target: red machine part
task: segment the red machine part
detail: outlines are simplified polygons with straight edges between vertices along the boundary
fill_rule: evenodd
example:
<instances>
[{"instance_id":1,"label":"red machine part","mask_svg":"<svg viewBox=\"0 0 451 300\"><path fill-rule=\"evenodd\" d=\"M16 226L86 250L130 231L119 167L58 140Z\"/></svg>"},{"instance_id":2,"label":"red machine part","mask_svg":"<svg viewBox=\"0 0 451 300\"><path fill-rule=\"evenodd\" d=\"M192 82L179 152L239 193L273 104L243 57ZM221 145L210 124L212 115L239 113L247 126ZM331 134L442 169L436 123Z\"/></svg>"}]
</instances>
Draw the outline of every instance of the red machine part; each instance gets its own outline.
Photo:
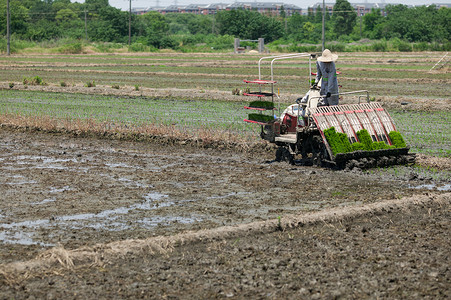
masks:
<instances>
[{"instance_id":1,"label":"red machine part","mask_svg":"<svg viewBox=\"0 0 451 300\"><path fill-rule=\"evenodd\" d=\"M379 103L366 103L362 104L343 105L319 107L311 109L313 119L319 130L325 143L327 143L323 131L333 126L337 132L345 132L352 143L359 141L356 133L362 129L366 129L374 141L384 141L390 145L392 144L388 136L389 132L396 130L393 121L388 113L383 109Z\"/></svg>"}]
</instances>

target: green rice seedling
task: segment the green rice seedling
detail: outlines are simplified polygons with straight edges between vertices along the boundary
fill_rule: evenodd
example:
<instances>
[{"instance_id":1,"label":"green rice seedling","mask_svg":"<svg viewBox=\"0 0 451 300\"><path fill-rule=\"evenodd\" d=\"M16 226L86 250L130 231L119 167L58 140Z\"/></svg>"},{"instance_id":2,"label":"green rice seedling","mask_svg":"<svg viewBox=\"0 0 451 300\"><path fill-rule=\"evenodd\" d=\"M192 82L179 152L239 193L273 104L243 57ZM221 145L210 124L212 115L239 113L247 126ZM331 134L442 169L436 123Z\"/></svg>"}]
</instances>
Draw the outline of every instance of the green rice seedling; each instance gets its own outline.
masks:
<instances>
[{"instance_id":1,"label":"green rice seedling","mask_svg":"<svg viewBox=\"0 0 451 300\"><path fill-rule=\"evenodd\" d=\"M341 142L342 146L342 147L343 152L350 152L352 151L352 147L350 142L346 134L344 133L338 133L338 136Z\"/></svg>"},{"instance_id":2,"label":"green rice seedling","mask_svg":"<svg viewBox=\"0 0 451 300\"><path fill-rule=\"evenodd\" d=\"M140 88L138 84L137 84L134 86L135 90L135 91L139 91Z\"/></svg>"},{"instance_id":3,"label":"green rice seedling","mask_svg":"<svg viewBox=\"0 0 451 300\"><path fill-rule=\"evenodd\" d=\"M389 147L389 145L388 145L383 141L379 141L377 142L373 142L372 147L373 150L386 149L390 148Z\"/></svg>"},{"instance_id":4,"label":"green rice seedling","mask_svg":"<svg viewBox=\"0 0 451 300\"><path fill-rule=\"evenodd\" d=\"M367 150L369 151L373 150L372 143L373 145L373 142L367 130L366 129L362 129L356 133L359 140L364 146L366 151Z\"/></svg>"},{"instance_id":5,"label":"green rice seedling","mask_svg":"<svg viewBox=\"0 0 451 300\"><path fill-rule=\"evenodd\" d=\"M356 143L351 144L352 148L352 151L365 150L365 145L359 142L354 142Z\"/></svg>"},{"instance_id":6,"label":"green rice seedling","mask_svg":"<svg viewBox=\"0 0 451 300\"><path fill-rule=\"evenodd\" d=\"M248 116L249 120L251 120L261 122L269 122L274 120L274 117L272 116L265 115L261 114L251 113Z\"/></svg>"},{"instance_id":7,"label":"green rice seedling","mask_svg":"<svg viewBox=\"0 0 451 300\"><path fill-rule=\"evenodd\" d=\"M391 131L389 134L389 137L392 142L393 145L397 148L404 148L407 146L402 136L399 132L395 131Z\"/></svg>"},{"instance_id":8,"label":"green rice seedling","mask_svg":"<svg viewBox=\"0 0 451 300\"><path fill-rule=\"evenodd\" d=\"M326 139L330 146L332 150L333 154L343 153L346 152L346 148L343 143L343 136L340 136L340 134L336 132L335 127L331 127L328 129L324 130L324 134L326 138ZM347 136L346 139L347 141ZM349 139L348 142L349 144Z\"/></svg>"},{"instance_id":9,"label":"green rice seedling","mask_svg":"<svg viewBox=\"0 0 451 300\"><path fill-rule=\"evenodd\" d=\"M268 109L273 109L274 107L274 103L269 101L265 101L257 100L258 101L253 101L249 103L249 107L257 108Z\"/></svg>"}]
</instances>

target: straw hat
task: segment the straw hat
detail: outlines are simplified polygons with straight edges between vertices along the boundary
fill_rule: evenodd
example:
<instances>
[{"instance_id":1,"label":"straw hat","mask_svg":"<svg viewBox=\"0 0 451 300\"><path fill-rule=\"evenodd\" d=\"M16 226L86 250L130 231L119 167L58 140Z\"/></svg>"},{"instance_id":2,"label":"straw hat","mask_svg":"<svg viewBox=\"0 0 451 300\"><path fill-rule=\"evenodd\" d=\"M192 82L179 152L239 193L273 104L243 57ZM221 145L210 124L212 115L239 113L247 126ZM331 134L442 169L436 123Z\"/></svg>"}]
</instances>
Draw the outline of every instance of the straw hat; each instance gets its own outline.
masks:
<instances>
[{"instance_id":1,"label":"straw hat","mask_svg":"<svg viewBox=\"0 0 451 300\"><path fill-rule=\"evenodd\" d=\"M334 54L333 55L329 49L325 49L322 54L322 56L318 57L317 60L323 62L332 62L337 60L338 59L338 55Z\"/></svg>"}]
</instances>

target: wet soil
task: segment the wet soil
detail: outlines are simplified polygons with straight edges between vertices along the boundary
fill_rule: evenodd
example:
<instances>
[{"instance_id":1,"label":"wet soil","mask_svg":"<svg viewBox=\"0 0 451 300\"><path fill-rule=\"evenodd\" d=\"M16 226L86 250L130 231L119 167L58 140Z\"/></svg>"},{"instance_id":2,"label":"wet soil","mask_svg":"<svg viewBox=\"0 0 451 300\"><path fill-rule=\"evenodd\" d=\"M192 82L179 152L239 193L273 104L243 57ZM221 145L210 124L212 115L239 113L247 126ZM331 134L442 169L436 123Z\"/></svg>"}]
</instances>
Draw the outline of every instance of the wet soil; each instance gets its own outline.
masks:
<instances>
[{"instance_id":1,"label":"wet soil","mask_svg":"<svg viewBox=\"0 0 451 300\"><path fill-rule=\"evenodd\" d=\"M242 298L246 297L267 298L343 298L416 297L445 298L450 296L450 194L445 191L414 188L424 183L424 179L417 176L403 177L377 175L358 171L348 172L276 163L269 157L216 149L209 149L160 143L122 141L20 130L1 127L0 132L0 262L1 298L151 298ZM310 214L337 209L365 207L388 200L421 197L440 194L442 201L428 201L403 207L336 220L328 220L303 226L300 222L290 229L280 221L293 214ZM106 247L123 251L98 256L90 263L79 263L70 256L81 249L89 256ZM151 247L139 244L149 239L169 239L175 236L180 237L177 243L169 247ZM202 239L203 233L228 227L232 234ZM182 243L188 231L200 235L191 242ZM237 232L232 229L244 224L262 224ZM445 186L445 182L436 182L436 186ZM134 243L141 251L132 251Z\"/></svg>"}]
</instances>

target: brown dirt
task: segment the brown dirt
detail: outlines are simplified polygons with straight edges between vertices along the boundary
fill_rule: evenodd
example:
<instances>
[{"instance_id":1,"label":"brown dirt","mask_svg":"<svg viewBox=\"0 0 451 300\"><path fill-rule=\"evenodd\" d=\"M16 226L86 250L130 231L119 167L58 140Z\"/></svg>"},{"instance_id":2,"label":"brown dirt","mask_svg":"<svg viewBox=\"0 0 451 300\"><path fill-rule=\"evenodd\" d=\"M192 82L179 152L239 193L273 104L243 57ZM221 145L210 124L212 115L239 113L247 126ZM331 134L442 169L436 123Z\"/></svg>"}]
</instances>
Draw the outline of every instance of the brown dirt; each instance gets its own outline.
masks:
<instances>
[{"instance_id":1,"label":"brown dirt","mask_svg":"<svg viewBox=\"0 0 451 300\"><path fill-rule=\"evenodd\" d=\"M4 128L0 129L0 194L1 260L0 271L0 296L5 299L30 297L53 299L84 298L245 298L447 298L451 295L450 242L450 193L414 188L425 182L417 177L373 175L366 172L341 172L272 162L269 157L235 152L231 150L209 149L163 142L158 143L122 141Z\"/></svg>"}]
</instances>

